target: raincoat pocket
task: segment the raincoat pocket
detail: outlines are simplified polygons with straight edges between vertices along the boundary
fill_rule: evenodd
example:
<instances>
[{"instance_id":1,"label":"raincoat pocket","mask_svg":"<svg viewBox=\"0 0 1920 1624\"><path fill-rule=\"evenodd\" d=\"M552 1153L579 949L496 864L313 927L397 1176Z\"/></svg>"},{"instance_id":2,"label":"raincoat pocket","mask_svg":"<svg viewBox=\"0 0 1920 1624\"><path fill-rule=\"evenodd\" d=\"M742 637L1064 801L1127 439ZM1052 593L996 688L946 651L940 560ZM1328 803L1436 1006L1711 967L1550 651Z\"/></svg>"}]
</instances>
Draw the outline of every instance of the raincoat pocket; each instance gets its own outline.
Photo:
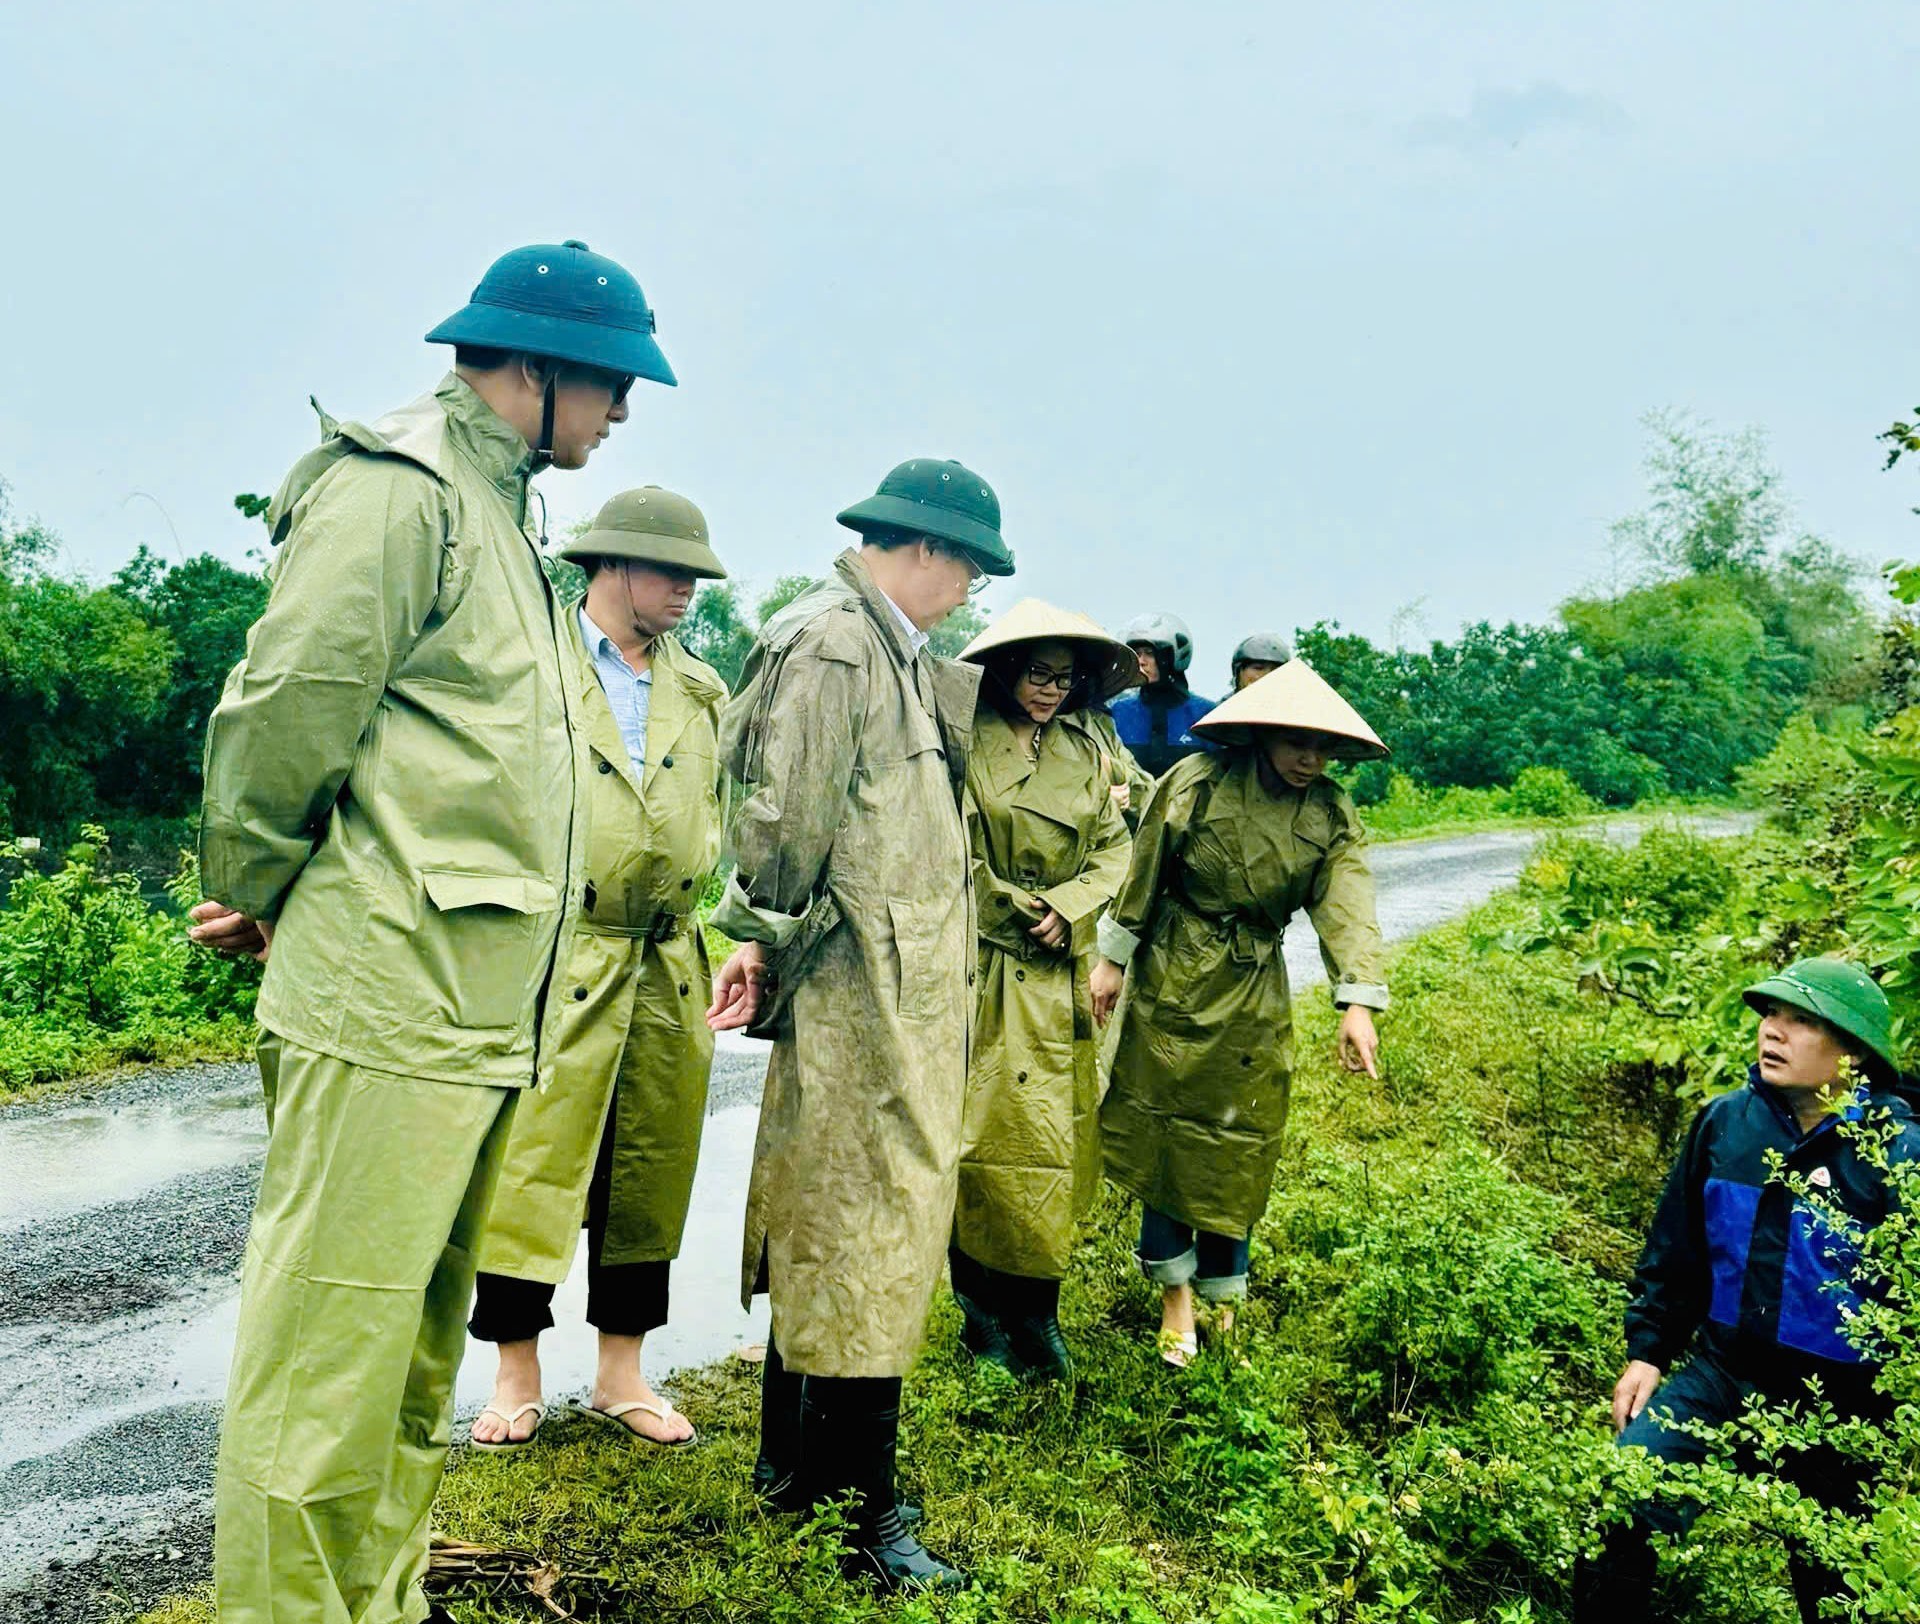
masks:
<instances>
[{"instance_id":1,"label":"raincoat pocket","mask_svg":"<svg viewBox=\"0 0 1920 1624\"><path fill-rule=\"evenodd\" d=\"M544 939L543 923L559 906L556 888L541 876L424 869L421 879L430 907L424 913L416 943L429 980L444 999L453 1023L459 1027L500 1029L514 1027L529 1004L528 990L535 977L535 948Z\"/></svg>"},{"instance_id":2,"label":"raincoat pocket","mask_svg":"<svg viewBox=\"0 0 1920 1624\"><path fill-rule=\"evenodd\" d=\"M891 897L888 902L899 966L899 1014L903 1019L921 1021L937 1020L949 1015L955 1000L951 963L942 957L943 930L953 904L943 901L910 901Z\"/></svg>"}]
</instances>

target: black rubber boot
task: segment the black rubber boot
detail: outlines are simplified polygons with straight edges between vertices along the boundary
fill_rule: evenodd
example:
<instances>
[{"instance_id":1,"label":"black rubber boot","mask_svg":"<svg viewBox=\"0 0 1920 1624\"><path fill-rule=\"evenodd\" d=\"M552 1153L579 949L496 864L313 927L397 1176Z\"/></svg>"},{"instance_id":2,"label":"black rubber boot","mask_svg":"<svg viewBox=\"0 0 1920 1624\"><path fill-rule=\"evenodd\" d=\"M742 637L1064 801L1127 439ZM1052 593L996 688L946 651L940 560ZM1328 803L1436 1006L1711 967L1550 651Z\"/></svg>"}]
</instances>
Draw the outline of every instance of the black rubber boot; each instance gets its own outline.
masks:
<instances>
[{"instance_id":1,"label":"black rubber boot","mask_svg":"<svg viewBox=\"0 0 1920 1624\"><path fill-rule=\"evenodd\" d=\"M962 1346L978 1361L994 1364L1016 1374L1020 1367L999 1312L995 1289L998 1278L995 1273L954 1246L949 1251L950 1277L955 1298L963 1313Z\"/></svg>"},{"instance_id":2,"label":"black rubber boot","mask_svg":"<svg viewBox=\"0 0 1920 1624\"><path fill-rule=\"evenodd\" d=\"M806 1499L813 1504L854 1492L847 1569L850 1577L866 1577L890 1591L913 1589L958 1590L969 1586L968 1576L930 1554L909 1529L895 1495L895 1474L901 1383L898 1378L814 1378L806 1383L802 1414L802 1455Z\"/></svg>"},{"instance_id":3,"label":"black rubber boot","mask_svg":"<svg viewBox=\"0 0 1920 1624\"><path fill-rule=\"evenodd\" d=\"M1072 1372L1071 1354L1058 1321L1059 1281L998 1275L999 1299L1003 1303L1002 1322L1018 1370L1043 1379L1069 1380Z\"/></svg>"},{"instance_id":4,"label":"black rubber boot","mask_svg":"<svg viewBox=\"0 0 1920 1624\"><path fill-rule=\"evenodd\" d=\"M752 1488L767 1509L784 1514L801 1514L813 1509L798 1473L803 1438L802 1419L807 1378L786 1368L774 1339L770 1334L763 1369L760 1450L752 1471ZM922 1521L921 1507L902 1501L898 1508L903 1523L910 1527Z\"/></svg>"},{"instance_id":5,"label":"black rubber boot","mask_svg":"<svg viewBox=\"0 0 1920 1624\"><path fill-rule=\"evenodd\" d=\"M809 1508L800 1498L796 1481L801 1449L801 1416L805 1377L786 1369L773 1336L770 1332L762 1372L761 1431L760 1449L752 1471L752 1487L761 1500L774 1510L797 1513Z\"/></svg>"}]
</instances>

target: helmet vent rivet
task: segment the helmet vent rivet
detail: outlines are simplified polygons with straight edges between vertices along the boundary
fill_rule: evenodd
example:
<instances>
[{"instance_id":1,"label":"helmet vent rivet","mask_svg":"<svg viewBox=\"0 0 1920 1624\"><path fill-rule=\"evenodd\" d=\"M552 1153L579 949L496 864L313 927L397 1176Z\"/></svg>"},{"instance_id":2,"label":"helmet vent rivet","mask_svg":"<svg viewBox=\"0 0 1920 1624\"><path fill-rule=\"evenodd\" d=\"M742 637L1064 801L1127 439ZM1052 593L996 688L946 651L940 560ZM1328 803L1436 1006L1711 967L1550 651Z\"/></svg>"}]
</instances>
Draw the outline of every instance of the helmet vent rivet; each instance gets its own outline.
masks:
<instances>
[{"instance_id":1,"label":"helmet vent rivet","mask_svg":"<svg viewBox=\"0 0 1920 1624\"><path fill-rule=\"evenodd\" d=\"M550 268L545 264L541 264L537 266L537 273L543 275L548 274Z\"/></svg>"},{"instance_id":2,"label":"helmet vent rivet","mask_svg":"<svg viewBox=\"0 0 1920 1624\"><path fill-rule=\"evenodd\" d=\"M950 475L944 472L940 476L943 482L950 480Z\"/></svg>"},{"instance_id":3,"label":"helmet vent rivet","mask_svg":"<svg viewBox=\"0 0 1920 1624\"><path fill-rule=\"evenodd\" d=\"M603 286L603 287L608 285L608 280L604 275L597 278L598 285Z\"/></svg>"}]
</instances>

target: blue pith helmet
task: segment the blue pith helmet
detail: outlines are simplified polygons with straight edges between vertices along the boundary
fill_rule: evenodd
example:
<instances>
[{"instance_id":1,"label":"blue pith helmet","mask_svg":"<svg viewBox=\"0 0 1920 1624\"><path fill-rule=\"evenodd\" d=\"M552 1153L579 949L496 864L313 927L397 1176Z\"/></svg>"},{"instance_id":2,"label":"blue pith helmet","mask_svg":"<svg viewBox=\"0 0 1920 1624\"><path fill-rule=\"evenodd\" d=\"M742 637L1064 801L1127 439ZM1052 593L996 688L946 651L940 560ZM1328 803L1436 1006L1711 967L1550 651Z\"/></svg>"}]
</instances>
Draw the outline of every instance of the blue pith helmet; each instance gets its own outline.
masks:
<instances>
[{"instance_id":1,"label":"blue pith helmet","mask_svg":"<svg viewBox=\"0 0 1920 1624\"><path fill-rule=\"evenodd\" d=\"M591 252L583 241L571 240L555 245L533 245L506 252L488 268L467 305L427 333L426 342L485 347L551 358L675 386L678 380L655 339L655 317L637 280L613 259Z\"/></svg>"}]
</instances>

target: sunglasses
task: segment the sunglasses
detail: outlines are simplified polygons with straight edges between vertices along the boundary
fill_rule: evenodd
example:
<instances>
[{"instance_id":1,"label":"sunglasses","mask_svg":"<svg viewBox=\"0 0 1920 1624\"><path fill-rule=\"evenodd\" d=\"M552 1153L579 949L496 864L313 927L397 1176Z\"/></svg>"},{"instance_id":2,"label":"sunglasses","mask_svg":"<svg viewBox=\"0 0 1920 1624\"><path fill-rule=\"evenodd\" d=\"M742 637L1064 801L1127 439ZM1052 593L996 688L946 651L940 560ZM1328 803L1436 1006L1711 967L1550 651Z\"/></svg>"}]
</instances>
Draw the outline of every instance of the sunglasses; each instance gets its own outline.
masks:
<instances>
[{"instance_id":1,"label":"sunglasses","mask_svg":"<svg viewBox=\"0 0 1920 1624\"><path fill-rule=\"evenodd\" d=\"M629 375L581 365L573 365L565 369L567 375L585 382L592 386L607 390L612 396L612 405L617 406L625 402L637 379L635 375Z\"/></svg>"}]
</instances>

